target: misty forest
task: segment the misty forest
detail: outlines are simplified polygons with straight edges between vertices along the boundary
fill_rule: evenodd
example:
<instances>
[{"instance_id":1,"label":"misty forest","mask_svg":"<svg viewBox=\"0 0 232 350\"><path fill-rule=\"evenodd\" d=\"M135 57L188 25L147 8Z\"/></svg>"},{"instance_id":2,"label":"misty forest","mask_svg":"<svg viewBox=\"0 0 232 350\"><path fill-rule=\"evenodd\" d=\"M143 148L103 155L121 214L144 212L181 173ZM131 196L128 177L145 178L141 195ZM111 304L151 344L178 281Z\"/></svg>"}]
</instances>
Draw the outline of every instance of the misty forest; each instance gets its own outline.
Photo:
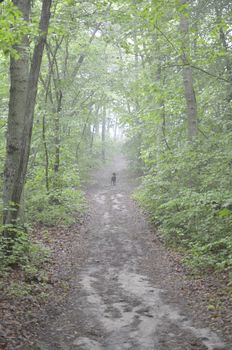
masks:
<instances>
[{"instance_id":1,"label":"misty forest","mask_svg":"<svg viewBox=\"0 0 232 350\"><path fill-rule=\"evenodd\" d=\"M232 345L232 68L232 1L226 0L1 0L0 5L0 300L0 349L13 350L153 350L230 350Z\"/></svg>"}]
</instances>

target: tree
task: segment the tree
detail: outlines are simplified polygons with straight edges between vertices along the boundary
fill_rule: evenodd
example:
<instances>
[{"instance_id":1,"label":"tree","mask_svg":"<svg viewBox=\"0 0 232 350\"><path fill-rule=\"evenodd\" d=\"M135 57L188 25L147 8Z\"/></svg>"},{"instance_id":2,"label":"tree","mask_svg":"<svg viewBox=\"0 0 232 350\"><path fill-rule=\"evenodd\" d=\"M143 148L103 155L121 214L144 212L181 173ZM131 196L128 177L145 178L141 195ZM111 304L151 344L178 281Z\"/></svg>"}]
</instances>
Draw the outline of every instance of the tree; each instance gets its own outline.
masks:
<instances>
[{"instance_id":1,"label":"tree","mask_svg":"<svg viewBox=\"0 0 232 350\"><path fill-rule=\"evenodd\" d=\"M182 44L181 51L181 57L183 65L183 79L185 95L186 103L187 107L188 125L188 138L190 142L196 138L198 121L197 120L198 116L197 115L197 105L195 92L193 84L193 77L191 64L190 51L189 25L189 17L190 15L188 9L190 2L189 0L180 0L181 7L180 26Z\"/></svg>"},{"instance_id":2,"label":"tree","mask_svg":"<svg viewBox=\"0 0 232 350\"><path fill-rule=\"evenodd\" d=\"M3 198L4 204L3 223L6 227L5 234L12 236L11 225L15 226L19 218L20 201L25 181L30 149L32 132L34 111L36 98L38 81L43 52L47 34L50 16L51 0L44 0L42 6L39 28L40 33L34 48L31 65L29 71L29 42L26 35L20 44L15 47L16 50L20 57L19 59L11 58L11 69L10 73L11 79L11 83L8 122L7 137L7 151L4 174L4 181ZM31 1L14 0L14 3L22 13L24 20L29 21L30 5ZM15 129L15 124L18 127Z\"/></svg>"}]
</instances>

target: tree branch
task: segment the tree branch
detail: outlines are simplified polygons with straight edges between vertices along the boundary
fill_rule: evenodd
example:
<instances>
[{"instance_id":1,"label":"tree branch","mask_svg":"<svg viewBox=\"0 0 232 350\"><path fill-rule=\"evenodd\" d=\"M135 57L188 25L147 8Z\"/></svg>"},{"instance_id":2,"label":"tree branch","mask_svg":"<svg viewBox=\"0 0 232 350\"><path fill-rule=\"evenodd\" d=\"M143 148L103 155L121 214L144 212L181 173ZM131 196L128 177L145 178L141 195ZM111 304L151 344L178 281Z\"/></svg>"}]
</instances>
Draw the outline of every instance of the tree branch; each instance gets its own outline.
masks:
<instances>
[{"instance_id":1,"label":"tree branch","mask_svg":"<svg viewBox=\"0 0 232 350\"><path fill-rule=\"evenodd\" d=\"M225 82L231 84L231 81L216 75L203 69L203 68L190 64L186 64L189 66L194 69L202 72L212 77ZM166 65L161 68L179 67L183 67L182 68L186 66L185 64L172 64L174 65L170 64L172 65Z\"/></svg>"}]
</instances>

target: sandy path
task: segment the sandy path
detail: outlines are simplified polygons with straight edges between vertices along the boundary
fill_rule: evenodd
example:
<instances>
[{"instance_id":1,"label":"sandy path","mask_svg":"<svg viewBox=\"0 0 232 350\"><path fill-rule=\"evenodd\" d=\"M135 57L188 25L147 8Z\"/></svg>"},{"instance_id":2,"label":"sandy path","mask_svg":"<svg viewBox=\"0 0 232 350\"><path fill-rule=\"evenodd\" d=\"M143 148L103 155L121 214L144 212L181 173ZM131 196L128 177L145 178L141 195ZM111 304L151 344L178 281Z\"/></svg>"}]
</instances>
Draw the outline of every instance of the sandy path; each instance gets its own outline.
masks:
<instances>
[{"instance_id":1,"label":"sandy path","mask_svg":"<svg viewBox=\"0 0 232 350\"><path fill-rule=\"evenodd\" d=\"M229 349L219 337L200 324L193 322L185 312L185 306L181 296L179 301L173 300L160 282L168 272L164 253L155 244L151 244L151 233L145 219L129 196L133 187L126 172L126 163L118 157L114 166L108 166L96 175L94 182L89 188L90 216L86 231L86 259L82 267L77 267L73 283L73 288L67 302L65 310L49 324L35 349L48 350L120 350L124 349L139 350L210 350ZM110 176L112 172L117 170L117 186L110 186Z\"/></svg>"}]
</instances>

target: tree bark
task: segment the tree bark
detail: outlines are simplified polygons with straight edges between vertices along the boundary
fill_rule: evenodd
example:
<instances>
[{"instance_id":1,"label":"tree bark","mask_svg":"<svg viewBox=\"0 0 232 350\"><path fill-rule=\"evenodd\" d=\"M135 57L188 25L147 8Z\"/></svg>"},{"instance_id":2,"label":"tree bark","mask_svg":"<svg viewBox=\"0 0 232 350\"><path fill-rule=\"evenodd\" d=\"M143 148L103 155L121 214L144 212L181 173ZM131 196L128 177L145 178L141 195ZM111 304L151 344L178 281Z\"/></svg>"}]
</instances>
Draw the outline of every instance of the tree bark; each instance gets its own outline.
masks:
<instances>
[{"instance_id":1,"label":"tree bark","mask_svg":"<svg viewBox=\"0 0 232 350\"><path fill-rule=\"evenodd\" d=\"M48 74L47 85L43 82L46 92L46 101L48 96L51 104L53 107L53 111L55 115L54 124L55 138L54 136L55 151L54 172L57 173L59 172L60 164L60 142L61 138L60 133L60 113L62 109L62 104L63 94L60 86L61 81L57 59L56 55L63 41L64 37L57 41L53 51L52 48L49 44L46 45L47 51L47 56L49 63L49 69ZM55 106L53 97L51 89L51 81L53 81L54 89L55 90L56 106Z\"/></svg>"},{"instance_id":2,"label":"tree bark","mask_svg":"<svg viewBox=\"0 0 232 350\"><path fill-rule=\"evenodd\" d=\"M102 131L101 135L102 139L102 160L104 163L106 159L105 156L105 143L106 127L106 109L104 105L103 109L102 124Z\"/></svg>"},{"instance_id":3,"label":"tree bark","mask_svg":"<svg viewBox=\"0 0 232 350\"><path fill-rule=\"evenodd\" d=\"M4 174L4 198L3 196L4 203L3 224L9 226L16 226L19 214L20 201L25 181L30 150L32 131L34 111L36 99L38 81L44 47L46 39L50 16L51 0L43 0L39 29L41 33L38 39L34 49L29 75L28 72L28 56L29 46L27 42L27 37L25 37L22 44L16 49L22 57L17 61L11 59L11 72L10 70L11 82L8 123L7 150ZM14 3L19 8L26 19L28 18L30 9L30 0L15 0ZM9 237L10 236L14 238L13 232L6 227L4 234ZM14 127L19 125L21 128ZM16 139L16 130L18 134ZM20 97L22 98L21 104Z\"/></svg>"},{"instance_id":4,"label":"tree bark","mask_svg":"<svg viewBox=\"0 0 232 350\"><path fill-rule=\"evenodd\" d=\"M45 176L46 190L48 194L49 192L49 157L47 144L46 135L46 117L45 113L47 112L44 112L42 122L42 136L44 148L45 156Z\"/></svg>"},{"instance_id":5,"label":"tree bark","mask_svg":"<svg viewBox=\"0 0 232 350\"><path fill-rule=\"evenodd\" d=\"M231 55L228 55L228 52L230 48L228 44L226 39L226 35L223 29L222 22L222 10L223 6L220 6L220 3L215 2L215 8L217 23L219 27L219 36L220 42L223 48L227 54L225 58L225 66L229 81L232 82L232 66ZM228 86L227 90L228 90L226 99L228 103L231 102L232 98L232 91L231 84L228 84Z\"/></svg>"},{"instance_id":6,"label":"tree bark","mask_svg":"<svg viewBox=\"0 0 232 350\"><path fill-rule=\"evenodd\" d=\"M87 117L87 118L84 124L80 138L78 143L76 147L76 163L78 163L79 154L79 150L83 139L86 131L86 129L88 125L90 117L90 113Z\"/></svg>"},{"instance_id":7,"label":"tree bark","mask_svg":"<svg viewBox=\"0 0 232 350\"><path fill-rule=\"evenodd\" d=\"M117 140L117 136L118 126L118 119L116 115L114 122L114 140Z\"/></svg>"},{"instance_id":8,"label":"tree bark","mask_svg":"<svg viewBox=\"0 0 232 350\"><path fill-rule=\"evenodd\" d=\"M55 155L54 172L57 173L58 173L60 165L60 113L62 109L62 93L60 89L57 94L57 108L54 123L55 121L55 140L54 138L55 144Z\"/></svg>"},{"instance_id":9,"label":"tree bark","mask_svg":"<svg viewBox=\"0 0 232 350\"><path fill-rule=\"evenodd\" d=\"M25 36L20 44L15 47L20 58L18 59L11 57L10 62L10 94L8 118L7 133L6 158L4 172L3 201L4 205L3 220L3 224L9 223L7 219L14 211L14 206L12 200L13 189L17 179L17 171L20 160L21 143L23 130L25 122L25 117L24 108L26 103L29 68L29 41L27 36ZM24 20L29 22L30 4L30 0L25 1L23 0L13 0L14 3L22 13ZM22 186L22 183L18 185Z\"/></svg>"},{"instance_id":10,"label":"tree bark","mask_svg":"<svg viewBox=\"0 0 232 350\"><path fill-rule=\"evenodd\" d=\"M46 130L46 113L48 105L48 96L52 104L53 100L51 90L50 81L51 83L51 77L50 79L51 74L50 74L48 76L47 82L44 81L41 75L40 77L40 81L41 81L45 91L45 98L44 102L45 110L43 114L42 121L42 137L44 149L45 161L45 178L46 190L48 194L49 192L49 154L47 141ZM49 74L50 72L50 70L49 69Z\"/></svg>"},{"instance_id":11,"label":"tree bark","mask_svg":"<svg viewBox=\"0 0 232 350\"><path fill-rule=\"evenodd\" d=\"M185 8L182 13L180 19L180 30L182 37L182 52L181 57L183 64L183 78L184 90L187 108L188 124L188 140L191 142L196 138L197 134L198 125L197 118L197 105L194 87L193 81L192 68L189 59L190 44L189 31L189 15L188 10L189 9ZM190 1L188 0L180 0L181 5L188 5Z\"/></svg>"}]
</instances>

